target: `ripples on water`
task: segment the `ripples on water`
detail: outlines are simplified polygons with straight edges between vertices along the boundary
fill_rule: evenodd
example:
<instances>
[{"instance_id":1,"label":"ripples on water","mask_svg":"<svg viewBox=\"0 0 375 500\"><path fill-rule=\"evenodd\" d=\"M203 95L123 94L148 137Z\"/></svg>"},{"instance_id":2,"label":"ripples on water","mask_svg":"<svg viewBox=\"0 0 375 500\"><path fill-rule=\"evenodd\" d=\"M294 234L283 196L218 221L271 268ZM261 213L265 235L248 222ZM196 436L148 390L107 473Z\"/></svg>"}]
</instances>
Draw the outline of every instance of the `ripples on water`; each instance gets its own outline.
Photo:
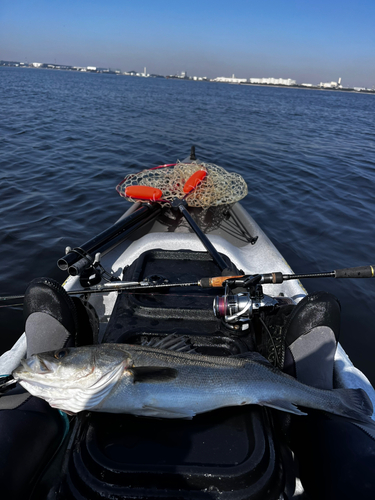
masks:
<instances>
[{"instance_id":1,"label":"ripples on water","mask_svg":"<svg viewBox=\"0 0 375 500\"><path fill-rule=\"evenodd\" d=\"M77 246L114 222L125 210L125 202L116 194L115 185L128 173L186 157L192 144L196 144L198 157L242 174L248 183L250 193L243 204L275 243L296 272L313 272L374 263L375 179L375 95L294 89L238 86L200 82L134 78L121 76L9 68L0 68L0 180L0 257L1 294L23 293L29 281L37 276L48 275L62 282L66 275L57 269L56 262L67 245ZM339 297L343 310L342 343L354 362L375 382L375 368L372 361L375 344L375 280L306 280L304 284L308 290L326 289ZM7 349L23 330L22 314L16 309L0 308L1 348Z\"/></svg>"}]
</instances>

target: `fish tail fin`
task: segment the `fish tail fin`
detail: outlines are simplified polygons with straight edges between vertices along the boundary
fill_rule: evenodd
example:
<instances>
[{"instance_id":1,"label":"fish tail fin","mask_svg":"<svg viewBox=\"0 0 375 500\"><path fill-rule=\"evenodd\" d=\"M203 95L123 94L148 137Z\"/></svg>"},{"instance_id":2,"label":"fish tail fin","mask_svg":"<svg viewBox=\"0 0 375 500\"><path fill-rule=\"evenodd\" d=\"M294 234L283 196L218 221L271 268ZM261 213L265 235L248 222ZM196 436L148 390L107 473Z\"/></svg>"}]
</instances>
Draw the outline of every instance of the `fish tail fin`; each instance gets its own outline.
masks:
<instances>
[{"instance_id":1,"label":"fish tail fin","mask_svg":"<svg viewBox=\"0 0 375 500\"><path fill-rule=\"evenodd\" d=\"M341 388L339 389L334 389L334 393L340 398L340 404L339 411L333 411L331 412L341 416L347 417L360 422L368 422L373 412L373 405L367 393L362 389L349 389Z\"/></svg>"}]
</instances>

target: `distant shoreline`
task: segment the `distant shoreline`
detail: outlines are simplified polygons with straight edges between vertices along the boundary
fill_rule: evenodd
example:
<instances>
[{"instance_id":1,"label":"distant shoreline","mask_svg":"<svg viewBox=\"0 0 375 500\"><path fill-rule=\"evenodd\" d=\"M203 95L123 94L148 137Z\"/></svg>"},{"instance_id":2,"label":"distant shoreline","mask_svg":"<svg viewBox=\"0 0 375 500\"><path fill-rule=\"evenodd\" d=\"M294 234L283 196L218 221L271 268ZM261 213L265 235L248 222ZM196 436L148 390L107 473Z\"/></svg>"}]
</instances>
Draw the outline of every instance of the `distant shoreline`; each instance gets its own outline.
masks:
<instances>
[{"instance_id":1,"label":"distant shoreline","mask_svg":"<svg viewBox=\"0 0 375 500\"><path fill-rule=\"evenodd\" d=\"M288 88L307 90L325 91L332 92L340 92L375 95L375 90L367 89L356 90L355 88L327 88L315 86L307 86L298 84L292 85L283 85L268 83L233 82L216 81L213 79L203 79L196 80L192 78L186 77L155 75L150 75L146 78L162 78L170 80L213 83L230 85L251 86L259 87ZM70 67L50 68L46 67L35 67L27 65L6 64L6 61L0 61L0 67L8 67L20 69L46 70L51 71L67 71L76 73L113 75L120 76L129 76L139 78L139 76L116 71L79 71L75 69L71 69Z\"/></svg>"},{"instance_id":2,"label":"distant shoreline","mask_svg":"<svg viewBox=\"0 0 375 500\"><path fill-rule=\"evenodd\" d=\"M341 88L343 89L335 88L326 88L314 86L308 87L301 85L285 85L263 84L241 83L236 85L250 86L269 87L286 88L290 88L306 90L328 91L329 92L345 92L359 94L375 94L375 90L356 90L353 88ZM220 82L214 82L217 83L222 83Z\"/></svg>"}]
</instances>

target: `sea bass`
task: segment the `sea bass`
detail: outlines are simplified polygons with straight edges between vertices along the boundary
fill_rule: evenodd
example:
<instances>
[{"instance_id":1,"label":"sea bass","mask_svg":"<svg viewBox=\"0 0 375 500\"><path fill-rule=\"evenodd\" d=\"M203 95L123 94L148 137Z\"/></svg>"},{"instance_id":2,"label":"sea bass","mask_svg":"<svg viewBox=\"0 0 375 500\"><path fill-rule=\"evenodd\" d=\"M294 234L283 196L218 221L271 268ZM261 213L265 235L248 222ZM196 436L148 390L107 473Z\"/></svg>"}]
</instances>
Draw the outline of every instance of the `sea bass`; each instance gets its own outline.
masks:
<instances>
[{"instance_id":1,"label":"sea bass","mask_svg":"<svg viewBox=\"0 0 375 500\"><path fill-rule=\"evenodd\" d=\"M305 385L276 368L258 353L247 353L245 357L219 357L177 352L156 348L123 344L101 344L74 348L67 348L52 352L36 354L27 359L13 372L13 376L31 394L46 400L51 406L72 414L85 410L116 413L122 413L161 418L191 418L197 414L228 406L258 404L297 414L304 414L297 406L317 409L366 422L372 413L372 405L365 392L359 389L345 389L323 390Z\"/></svg>"}]
</instances>

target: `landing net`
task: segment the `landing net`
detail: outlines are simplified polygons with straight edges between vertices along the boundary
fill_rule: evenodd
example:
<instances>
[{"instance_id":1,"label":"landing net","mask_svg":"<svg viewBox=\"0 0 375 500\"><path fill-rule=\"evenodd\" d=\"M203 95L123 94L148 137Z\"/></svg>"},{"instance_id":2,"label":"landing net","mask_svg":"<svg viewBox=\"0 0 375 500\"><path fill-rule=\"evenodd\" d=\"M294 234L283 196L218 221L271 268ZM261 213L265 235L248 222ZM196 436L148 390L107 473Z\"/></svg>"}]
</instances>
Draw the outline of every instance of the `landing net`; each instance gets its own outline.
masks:
<instances>
[{"instance_id":1,"label":"landing net","mask_svg":"<svg viewBox=\"0 0 375 500\"><path fill-rule=\"evenodd\" d=\"M211 206L226 205L232 204L240 200L246 196L248 192L247 185L242 176L236 173L229 173L223 168L213 164L200 162L184 163L178 162L176 165L151 169L147 169L135 174L128 175L116 188L120 195L124 197L129 201L140 201L128 197L125 193L126 188L130 186L144 186L153 187L161 190L163 194L160 203L170 203L176 198L180 199L184 198L189 206L206 208ZM186 182L197 170L205 170L207 174L200 184L193 191L187 195L182 191Z\"/></svg>"}]
</instances>

